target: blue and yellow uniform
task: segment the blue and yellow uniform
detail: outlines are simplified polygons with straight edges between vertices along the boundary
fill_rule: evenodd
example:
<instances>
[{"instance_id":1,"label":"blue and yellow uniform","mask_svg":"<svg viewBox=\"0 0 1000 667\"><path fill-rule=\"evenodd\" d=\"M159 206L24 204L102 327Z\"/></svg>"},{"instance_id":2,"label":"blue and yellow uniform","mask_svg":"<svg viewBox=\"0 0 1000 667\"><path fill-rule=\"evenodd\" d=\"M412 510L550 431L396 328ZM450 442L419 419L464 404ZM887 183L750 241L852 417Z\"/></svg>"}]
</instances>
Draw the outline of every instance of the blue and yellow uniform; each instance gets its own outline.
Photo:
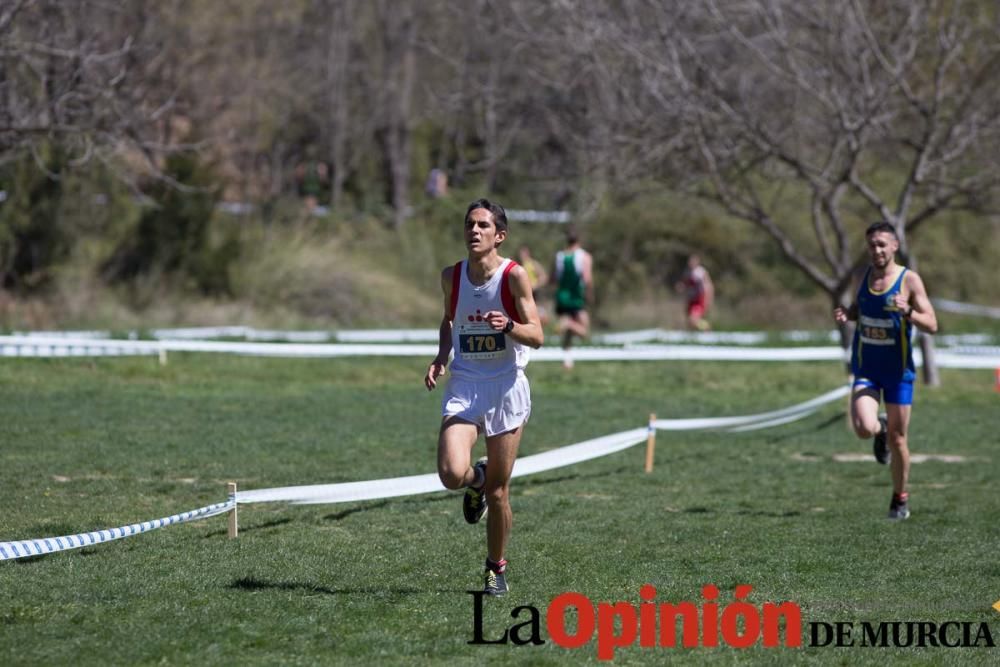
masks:
<instances>
[{"instance_id":1,"label":"blue and yellow uniform","mask_svg":"<svg viewBox=\"0 0 1000 667\"><path fill-rule=\"evenodd\" d=\"M891 404L912 405L913 385L915 370L912 354L912 338L913 328L894 304L894 298L900 291L907 269L904 268L890 288L881 292L874 292L869 283L871 269L867 272L857 295L858 325L854 336L851 363L855 386L869 387L882 392L884 401Z\"/></svg>"}]
</instances>

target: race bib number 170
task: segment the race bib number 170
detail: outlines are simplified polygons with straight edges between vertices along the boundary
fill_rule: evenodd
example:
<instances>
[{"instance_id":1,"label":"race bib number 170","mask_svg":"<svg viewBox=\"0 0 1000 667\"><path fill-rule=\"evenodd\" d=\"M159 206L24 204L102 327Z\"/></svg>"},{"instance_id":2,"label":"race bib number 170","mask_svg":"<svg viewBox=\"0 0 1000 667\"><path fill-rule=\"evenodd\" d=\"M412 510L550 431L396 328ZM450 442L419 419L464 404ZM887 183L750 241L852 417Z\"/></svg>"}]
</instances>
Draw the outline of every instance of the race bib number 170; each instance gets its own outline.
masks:
<instances>
[{"instance_id":1,"label":"race bib number 170","mask_svg":"<svg viewBox=\"0 0 1000 667\"><path fill-rule=\"evenodd\" d=\"M502 356L506 348L506 336L501 332L495 331L484 323L477 322L466 324L459 324L458 329L459 353L465 358L482 360L496 358Z\"/></svg>"}]
</instances>

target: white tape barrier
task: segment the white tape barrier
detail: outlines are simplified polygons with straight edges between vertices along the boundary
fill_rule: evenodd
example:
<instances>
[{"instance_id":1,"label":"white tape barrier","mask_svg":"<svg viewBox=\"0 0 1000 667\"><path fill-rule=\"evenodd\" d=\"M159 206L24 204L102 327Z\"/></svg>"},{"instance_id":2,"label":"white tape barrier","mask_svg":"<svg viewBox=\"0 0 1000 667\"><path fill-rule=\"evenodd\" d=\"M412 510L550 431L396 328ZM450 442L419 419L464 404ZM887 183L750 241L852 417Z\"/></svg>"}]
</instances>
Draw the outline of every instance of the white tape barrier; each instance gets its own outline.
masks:
<instances>
[{"instance_id":1,"label":"white tape barrier","mask_svg":"<svg viewBox=\"0 0 1000 667\"><path fill-rule=\"evenodd\" d=\"M991 345L997 338L990 334L938 334L933 338L936 342L949 347L974 346Z\"/></svg>"},{"instance_id":2,"label":"white tape barrier","mask_svg":"<svg viewBox=\"0 0 1000 667\"><path fill-rule=\"evenodd\" d=\"M161 355L169 351L220 353L275 357L325 358L371 356L432 358L437 352L437 345L401 344L396 345L271 343L182 340L154 341L98 340L17 336L0 336L0 357L60 357L83 356ZM568 353L574 360L589 361L846 361L845 351L838 346L778 348L747 348L728 346L649 345L618 348L578 347ZM979 369L1000 367L1000 354L991 354L992 348L969 348L974 354L945 350L937 352L938 366L945 368ZM545 347L530 354L534 361L563 361L568 355L558 347ZM914 356L917 364L922 365L921 353L917 349Z\"/></svg>"},{"instance_id":3,"label":"white tape barrier","mask_svg":"<svg viewBox=\"0 0 1000 667\"><path fill-rule=\"evenodd\" d=\"M506 211L507 218L512 221L525 222L535 222L565 224L571 221L571 215L569 211L559 210L530 210L508 209Z\"/></svg>"},{"instance_id":4,"label":"white tape barrier","mask_svg":"<svg viewBox=\"0 0 1000 667\"><path fill-rule=\"evenodd\" d=\"M104 543L144 533L171 525L175 525L203 519L225 513L233 509L237 501L232 498L225 502L208 506L163 518L116 528L64 536L6 542L0 542L0 561L43 555Z\"/></svg>"},{"instance_id":5,"label":"white tape barrier","mask_svg":"<svg viewBox=\"0 0 1000 667\"><path fill-rule=\"evenodd\" d=\"M227 327L201 327L162 329L155 329L150 331L150 336L157 340L196 340L226 338L241 338L251 341L278 341L298 343L323 343L330 342L336 338L335 334L328 331L259 330L251 327L239 326Z\"/></svg>"},{"instance_id":6,"label":"white tape barrier","mask_svg":"<svg viewBox=\"0 0 1000 667\"><path fill-rule=\"evenodd\" d=\"M798 343L809 342L840 343L840 335L837 330L823 331L791 330L771 333L763 332L700 332L654 329L593 335L590 340L598 344L631 346L652 343L681 343L705 345L725 344L730 345L759 345L768 341L772 336L782 341ZM937 344L948 347L990 345L996 338L990 334L939 334L934 337Z\"/></svg>"},{"instance_id":7,"label":"white tape barrier","mask_svg":"<svg viewBox=\"0 0 1000 667\"><path fill-rule=\"evenodd\" d=\"M129 356L144 355L157 355L161 353L160 343L153 341L132 341L90 338L48 337L34 336L0 336L0 357L40 357L44 358L59 357Z\"/></svg>"},{"instance_id":8,"label":"white tape barrier","mask_svg":"<svg viewBox=\"0 0 1000 667\"><path fill-rule=\"evenodd\" d=\"M438 329L391 329L324 331L260 330L249 327L198 327L200 328L154 329L149 335L156 340L200 340L226 338L240 338L250 341L263 341L301 343L437 343L439 334ZM655 329L595 335L590 339L597 345L633 345L643 343L681 343L705 345L760 345L768 340L769 334L764 332L697 332ZM776 333L778 340L790 342L818 342L839 343L839 332L805 331L790 330ZM937 336L936 341L943 346L988 345L995 339L991 334L947 334ZM94 332L55 334L65 337L110 338L110 332ZM31 332L31 336L46 336L51 332ZM132 331L129 340L138 339L138 333Z\"/></svg>"},{"instance_id":9,"label":"white tape barrier","mask_svg":"<svg viewBox=\"0 0 1000 667\"><path fill-rule=\"evenodd\" d=\"M222 338L242 339L255 342L326 343L437 343L438 329L386 329L329 331L321 330L263 330L243 326L153 329L147 333L153 340L216 340ZM732 345L762 345L772 336L782 341L799 343L810 342L839 343L840 337L837 330L823 331L793 330L777 332L741 331L727 332L710 332L655 329L596 334L591 337L592 342L599 345L627 346L650 343L692 344L707 345L725 344ZM47 331L15 332L10 335L46 339L67 339L106 340L112 338L112 331ZM990 345L997 339L992 334L942 334L935 337L937 344L948 347ZM140 332L131 330L125 338L134 341L140 339Z\"/></svg>"},{"instance_id":10,"label":"white tape barrier","mask_svg":"<svg viewBox=\"0 0 1000 667\"><path fill-rule=\"evenodd\" d=\"M72 535L0 543L0 561L43 555L107 542L139 534L167 526L206 518L230 511L238 503L287 502L303 504L336 503L380 499L444 491L437 475L431 474L345 483L272 488L238 492L226 502L159 519L117 528ZM799 404L775 411L753 415L735 417L657 420L648 427L612 434L518 459L515 463L512 476L519 477L564 467L615 453L646 441L650 428L673 431L698 429L727 428L731 431L749 430L782 424L806 417L825 405L846 395L850 389L845 386Z\"/></svg>"},{"instance_id":11,"label":"white tape barrier","mask_svg":"<svg viewBox=\"0 0 1000 667\"><path fill-rule=\"evenodd\" d=\"M264 341L306 343L321 343L334 342L353 343L438 342L438 329L386 329L329 331L323 330L269 330L243 326L157 328L149 331L148 336L155 340L208 340L224 338L243 339L250 341ZM25 336L33 338L110 339L113 334L109 331L43 331L13 332L12 336ZM126 335L129 340L138 340L141 332L133 330Z\"/></svg>"},{"instance_id":12,"label":"white tape barrier","mask_svg":"<svg viewBox=\"0 0 1000 667\"><path fill-rule=\"evenodd\" d=\"M993 369L1000 368L1000 354L965 354L960 352L940 350L935 352L935 357L938 367L956 369ZM919 350L914 350L914 361L918 366L922 366L922 357Z\"/></svg>"},{"instance_id":13,"label":"white tape barrier","mask_svg":"<svg viewBox=\"0 0 1000 667\"><path fill-rule=\"evenodd\" d=\"M271 502L283 501L301 504L333 503L369 500L437 492L444 490L436 473L420 475L358 482L263 489L237 492L238 503ZM649 428L639 428L606 436L517 459L511 476L519 477L564 467L611 454L646 441ZM758 428L785 423L806 417L824 405L847 395L849 387L844 386L805 402L776 411L749 416L694 419L672 419L656 420L651 426L663 430L684 430L741 427L745 430L756 424Z\"/></svg>"},{"instance_id":14,"label":"white tape barrier","mask_svg":"<svg viewBox=\"0 0 1000 667\"><path fill-rule=\"evenodd\" d=\"M1000 346L974 345L969 345L965 346L960 346L947 350L947 353L952 353L960 355L987 357L1000 356Z\"/></svg>"},{"instance_id":15,"label":"white tape barrier","mask_svg":"<svg viewBox=\"0 0 1000 667\"><path fill-rule=\"evenodd\" d=\"M767 341L769 335L765 332L699 332L657 329L647 329L635 331L598 334L591 337L593 343L612 345L630 345L640 343L682 343L756 345Z\"/></svg>"},{"instance_id":16,"label":"white tape barrier","mask_svg":"<svg viewBox=\"0 0 1000 667\"><path fill-rule=\"evenodd\" d=\"M236 498L239 503L275 502L281 501L302 504L335 503L379 499L445 491L436 473L420 475L356 482L239 491ZM648 429L642 428L610 435L538 454L517 459L511 476L517 477L562 467L614 453L645 441Z\"/></svg>"},{"instance_id":17,"label":"white tape barrier","mask_svg":"<svg viewBox=\"0 0 1000 667\"><path fill-rule=\"evenodd\" d=\"M243 326L218 326L209 327L158 328L148 331L148 336L155 340L208 340L224 338L243 339L250 341L263 341L309 343L346 342L374 343L391 342L438 342L438 329L390 329L330 331L322 330L269 330ZM112 331L43 331L13 332L11 336L25 336L34 338L108 339L112 338ZM128 331L127 340L136 340L140 338L140 331Z\"/></svg>"},{"instance_id":18,"label":"white tape barrier","mask_svg":"<svg viewBox=\"0 0 1000 667\"><path fill-rule=\"evenodd\" d=\"M111 331L86 330L70 331L43 331L13 332L12 336L22 336L44 338L62 338L85 339L106 339L111 338Z\"/></svg>"},{"instance_id":19,"label":"white tape barrier","mask_svg":"<svg viewBox=\"0 0 1000 667\"><path fill-rule=\"evenodd\" d=\"M969 304L946 299L931 299L935 309L951 313L989 317L995 319L1000 319L1000 308Z\"/></svg>"},{"instance_id":20,"label":"white tape barrier","mask_svg":"<svg viewBox=\"0 0 1000 667\"><path fill-rule=\"evenodd\" d=\"M660 419L653 422L654 427L660 430L686 430L735 427L744 427L750 425L765 425L785 423L784 418L800 418L812 413L820 407L847 395L850 391L850 386L842 386L808 401L775 411L746 416L707 418L675 419Z\"/></svg>"},{"instance_id":21,"label":"white tape barrier","mask_svg":"<svg viewBox=\"0 0 1000 667\"><path fill-rule=\"evenodd\" d=\"M415 329L413 330L366 330L338 331L336 335L337 340L343 343L376 343L399 342L418 342L437 343L439 336L439 329Z\"/></svg>"},{"instance_id":22,"label":"white tape barrier","mask_svg":"<svg viewBox=\"0 0 1000 667\"><path fill-rule=\"evenodd\" d=\"M728 346L656 345L636 345L625 348L608 348L586 347L572 348L569 354L574 360L593 361L689 360L702 361L827 361L845 359L845 351L838 346L775 348L763 348ZM567 354L560 349L553 347L532 352L531 360L562 360Z\"/></svg>"}]
</instances>

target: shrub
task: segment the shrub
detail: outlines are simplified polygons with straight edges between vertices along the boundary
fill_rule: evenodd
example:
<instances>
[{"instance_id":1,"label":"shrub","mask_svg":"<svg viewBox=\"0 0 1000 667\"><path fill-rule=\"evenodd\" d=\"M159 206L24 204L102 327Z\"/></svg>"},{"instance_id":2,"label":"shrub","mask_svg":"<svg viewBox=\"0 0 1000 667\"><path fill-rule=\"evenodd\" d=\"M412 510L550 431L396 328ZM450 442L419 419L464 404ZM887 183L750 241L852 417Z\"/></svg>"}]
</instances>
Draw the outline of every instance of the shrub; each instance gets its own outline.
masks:
<instances>
[{"instance_id":1,"label":"shrub","mask_svg":"<svg viewBox=\"0 0 1000 667\"><path fill-rule=\"evenodd\" d=\"M181 186L164 180L156 182L147 194L153 202L140 217L136 225L118 245L100 268L102 277L111 284L131 283L141 278L160 277L178 282L205 295L222 295L231 293L227 269L240 252L235 238L230 235L220 243L213 243L212 223L218 196L218 189L211 169L194 154L185 153L169 156L164 170L166 175Z\"/></svg>"}]
</instances>

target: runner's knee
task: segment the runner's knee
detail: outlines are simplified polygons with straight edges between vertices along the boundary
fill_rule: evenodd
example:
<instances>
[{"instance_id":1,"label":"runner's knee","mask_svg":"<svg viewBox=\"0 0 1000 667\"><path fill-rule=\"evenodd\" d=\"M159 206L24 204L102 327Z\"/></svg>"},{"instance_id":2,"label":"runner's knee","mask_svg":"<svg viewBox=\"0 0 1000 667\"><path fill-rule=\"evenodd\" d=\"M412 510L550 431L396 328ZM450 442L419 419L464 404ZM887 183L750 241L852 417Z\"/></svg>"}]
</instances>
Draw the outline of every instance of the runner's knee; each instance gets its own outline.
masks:
<instances>
[{"instance_id":1,"label":"runner's knee","mask_svg":"<svg viewBox=\"0 0 1000 667\"><path fill-rule=\"evenodd\" d=\"M872 438L878 433L880 428L879 423L877 420L869 424L857 418L853 423L854 430L858 438L865 439Z\"/></svg>"},{"instance_id":2,"label":"runner's knee","mask_svg":"<svg viewBox=\"0 0 1000 667\"><path fill-rule=\"evenodd\" d=\"M509 486L506 484L496 486L488 486L485 490L486 499L489 506L495 506L503 504L508 501L509 491Z\"/></svg>"},{"instance_id":3,"label":"runner's knee","mask_svg":"<svg viewBox=\"0 0 1000 667\"><path fill-rule=\"evenodd\" d=\"M459 470L446 465L438 470L440 480L445 487L453 490L462 488L464 486L465 470Z\"/></svg>"}]
</instances>

